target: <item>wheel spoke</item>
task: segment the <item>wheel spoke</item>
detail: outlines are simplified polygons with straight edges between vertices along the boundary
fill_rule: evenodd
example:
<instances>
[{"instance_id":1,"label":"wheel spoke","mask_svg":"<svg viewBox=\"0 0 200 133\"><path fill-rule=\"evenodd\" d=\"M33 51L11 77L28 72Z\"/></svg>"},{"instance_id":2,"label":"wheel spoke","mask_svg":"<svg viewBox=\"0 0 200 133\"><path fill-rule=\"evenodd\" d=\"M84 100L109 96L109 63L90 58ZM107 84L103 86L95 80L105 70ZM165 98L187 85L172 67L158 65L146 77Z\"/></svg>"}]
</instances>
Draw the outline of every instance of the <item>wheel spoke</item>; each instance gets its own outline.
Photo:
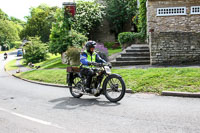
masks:
<instances>
[{"instance_id":1,"label":"wheel spoke","mask_svg":"<svg viewBox=\"0 0 200 133\"><path fill-rule=\"evenodd\" d=\"M107 93L109 97L113 99L118 98L121 94L122 86L120 80L116 78L112 78L108 81L107 88Z\"/></svg>"}]
</instances>

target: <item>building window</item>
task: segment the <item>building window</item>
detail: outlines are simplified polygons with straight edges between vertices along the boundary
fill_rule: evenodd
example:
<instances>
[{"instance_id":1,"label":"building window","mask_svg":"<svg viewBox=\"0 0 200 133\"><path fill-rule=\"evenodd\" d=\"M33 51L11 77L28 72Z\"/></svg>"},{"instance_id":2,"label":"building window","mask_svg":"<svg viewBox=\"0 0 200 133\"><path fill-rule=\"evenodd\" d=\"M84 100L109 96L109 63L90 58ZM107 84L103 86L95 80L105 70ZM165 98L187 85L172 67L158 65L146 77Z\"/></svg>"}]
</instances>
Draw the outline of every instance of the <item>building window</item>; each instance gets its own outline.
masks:
<instances>
[{"instance_id":1,"label":"building window","mask_svg":"<svg viewBox=\"0 0 200 133\"><path fill-rule=\"evenodd\" d=\"M191 9L191 14L200 14L200 6L192 6Z\"/></svg>"},{"instance_id":2,"label":"building window","mask_svg":"<svg viewBox=\"0 0 200 133\"><path fill-rule=\"evenodd\" d=\"M167 8L157 8L157 16L167 16L182 15L186 15L186 7L169 7Z\"/></svg>"}]
</instances>

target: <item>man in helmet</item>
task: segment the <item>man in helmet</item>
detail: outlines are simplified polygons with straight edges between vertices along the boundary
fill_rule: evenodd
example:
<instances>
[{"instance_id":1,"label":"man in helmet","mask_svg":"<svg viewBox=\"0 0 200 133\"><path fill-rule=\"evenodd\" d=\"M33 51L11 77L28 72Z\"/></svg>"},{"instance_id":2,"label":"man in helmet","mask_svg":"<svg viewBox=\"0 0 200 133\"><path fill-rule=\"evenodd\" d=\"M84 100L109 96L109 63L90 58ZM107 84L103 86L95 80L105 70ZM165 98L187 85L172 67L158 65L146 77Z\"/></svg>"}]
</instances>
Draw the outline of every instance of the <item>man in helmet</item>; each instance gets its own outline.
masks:
<instances>
[{"instance_id":1,"label":"man in helmet","mask_svg":"<svg viewBox=\"0 0 200 133\"><path fill-rule=\"evenodd\" d=\"M86 76L87 77L86 90L87 91L91 91L90 84L91 84L92 76L96 75L95 74L93 70L90 68L93 68L92 64L94 64L94 62L99 63L106 63L106 61L101 58L95 51L94 48L95 50L96 42L94 41L88 41L85 45L86 50L85 51L81 53L80 57L81 67L81 74Z\"/></svg>"}]
</instances>

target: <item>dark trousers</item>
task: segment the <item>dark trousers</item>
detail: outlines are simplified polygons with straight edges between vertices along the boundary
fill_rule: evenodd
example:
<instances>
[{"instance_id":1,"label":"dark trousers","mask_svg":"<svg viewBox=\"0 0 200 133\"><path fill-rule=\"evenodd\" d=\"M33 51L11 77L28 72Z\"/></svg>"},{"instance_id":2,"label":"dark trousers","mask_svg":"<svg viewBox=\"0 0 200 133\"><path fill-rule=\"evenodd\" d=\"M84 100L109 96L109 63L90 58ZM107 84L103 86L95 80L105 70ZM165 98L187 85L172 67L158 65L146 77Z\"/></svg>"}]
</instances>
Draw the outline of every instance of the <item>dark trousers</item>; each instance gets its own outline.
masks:
<instances>
[{"instance_id":1,"label":"dark trousers","mask_svg":"<svg viewBox=\"0 0 200 133\"><path fill-rule=\"evenodd\" d=\"M87 80L86 85L87 88L90 88L90 85L92 80L92 76L96 75L95 74L95 73L92 69L86 68L81 68L81 72L80 70L81 74L82 75L86 76Z\"/></svg>"}]
</instances>

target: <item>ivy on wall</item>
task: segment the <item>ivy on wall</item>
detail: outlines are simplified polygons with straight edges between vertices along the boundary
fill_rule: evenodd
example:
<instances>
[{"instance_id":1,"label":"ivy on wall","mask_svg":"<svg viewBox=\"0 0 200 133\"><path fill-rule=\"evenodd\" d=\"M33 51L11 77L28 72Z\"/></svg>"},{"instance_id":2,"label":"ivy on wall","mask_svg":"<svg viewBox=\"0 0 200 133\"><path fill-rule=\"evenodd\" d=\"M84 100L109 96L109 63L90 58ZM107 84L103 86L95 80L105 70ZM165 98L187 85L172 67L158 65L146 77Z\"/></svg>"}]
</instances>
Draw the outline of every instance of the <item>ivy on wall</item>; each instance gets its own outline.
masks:
<instances>
[{"instance_id":1,"label":"ivy on wall","mask_svg":"<svg viewBox=\"0 0 200 133\"><path fill-rule=\"evenodd\" d=\"M148 0L139 0L140 4L139 8L138 23L137 28L138 26L138 31L142 33L143 37L146 38L147 27L147 23L146 10L147 12L146 5L146 1Z\"/></svg>"}]
</instances>

